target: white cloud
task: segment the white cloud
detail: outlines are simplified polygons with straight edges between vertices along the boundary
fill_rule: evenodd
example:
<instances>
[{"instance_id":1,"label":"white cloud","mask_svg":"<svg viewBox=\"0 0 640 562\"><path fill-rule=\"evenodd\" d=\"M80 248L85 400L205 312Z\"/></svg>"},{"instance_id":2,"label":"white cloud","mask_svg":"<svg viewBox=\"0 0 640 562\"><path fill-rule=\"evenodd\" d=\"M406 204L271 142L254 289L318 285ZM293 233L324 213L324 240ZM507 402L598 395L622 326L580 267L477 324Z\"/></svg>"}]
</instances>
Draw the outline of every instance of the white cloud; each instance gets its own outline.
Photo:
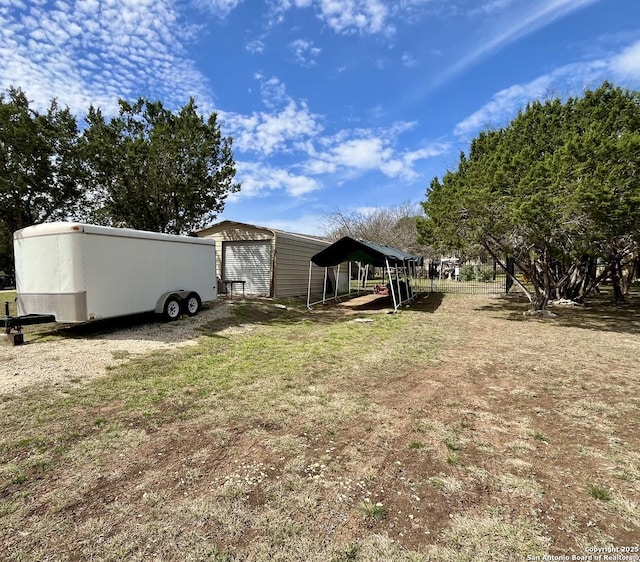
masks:
<instances>
[{"instance_id":1,"label":"white cloud","mask_svg":"<svg viewBox=\"0 0 640 562\"><path fill-rule=\"evenodd\" d=\"M621 53L613 57L610 63L612 71L616 76L624 80L629 79L640 79L640 41L638 41L624 49Z\"/></svg>"},{"instance_id":2,"label":"white cloud","mask_svg":"<svg viewBox=\"0 0 640 562\"><path fill-rule=\"evenodd\" d=\"M519 109L524 107L530 101L541 98L553 83L553 75L547 75L538 78L526 84L512 86L496 93L489 102L456 125L453 133L457 136L464 136L485 128L498 128L504 125L506 120L513 118Z\"/></svg>"},{"instance_id":3,"label":"white cloud","mask_svg":"<svg viewBox=\"0 0 640 562\"><path fill-rule=\"evenodd\" d=\"M317 121L316 116L311 113L305 103L290 100L283 109L271 113L267 112L254 112L249 115L244 115L228 113L220 113L226 131L234 137L234 146L243 151L260 153L268 156L278 151L287 150L291 143L314 135L320 132L321 127Z\"/></svg>"},{"instance_id":4,"label":"white cloud","mask_svg":"<svg viewBox=\"0 0 640 562\"><path fill-rule=\"evenodd\" d=\"M493 13L497 11L503 10L513 4L515 0L490 0L483 4L478 7L472 9L469 15L475 15L481 13L485 14L489 14Z\"/></svg>"},{"instance_id":5,"label":"white cloud","mask_svg":"<svg viewBox=\"0 0 640 562\"><path fill-rule=\"evenodd\" d=\"M226 133L231 135L234 140L234 146L242 151L256 153L268 156L280 151L291 151L293 146L297 143L304 143L306 139L319 134L322 128L319 122L319 116L311 112L305 102L294 100L287 95L285 84L275 77L265 78L261 73L256 73L254 78L260 82L261 99L268 111L255 111L248 115L239 114L230 112L218 111Z\"/></svg>"},{"instance_id":6,"label":"white cloud","mask_svg":"<svg viewBox=\"0 0 640 562\"><path fill-rule=\"evenodd\" d=\"M232 197L236 199L266 195L270 192L281 190L294 197L300 197L313 191L320 189L321 185L316 179L301 175L296 175L285 169L271 167L262 162L247 162L239 161L237 165L237 172L236 179L242 183L242 190Z\"/></svg>"},{"instance_id":7,"label":"white cloud","mask_svg":"<svg viewBox=\"0 0 640 562\"><path fill-rule=\"evenodd\" d=\"M549 96L556 97L560 95L578 95L587 88L597 87L605 80L614 78L622 83L636 85L640 77L640 39L632 44L624 47L618 52L602 58L584 62L569 64L558 68L527 83L513 85L494 94L490 101L455 126L454 133L457 137L472 137L478 130L504 126L522 109L530 102L543 99Z\"/></svg>"},{"instance_id":8,"label":"white cloud","mask_svg":"<svg viewBox=\"0 0 640 562\"><path fill-rule=\"evenodd\" d=\"M416 150L403 153L402 158L405 165L411 167L416 162L420 160L424 160L445 154L450 150L450 144L447 142L435 142Z\"/></svg>"},{"instance_id":9,"label":"white cloud","mask_svg":"<svg viewBox=\"0 0 640 562\"><path fill-rule=\"evenodd\" d=\"M388 31L387 20L389 13L388 9L384 3L378 0L319 0L316 5L319 11L319 17L332 29L338 33L351 33L356 32L373 34Z\"/></svg>"},{"instance_id":10,"label":"white cloud","mask_svg":"<svg viewBox=\"0 0 640 562\"><path fill-rule=\"evenodd\" d=\"M414 181L420 177L414 168L418 162L446 152L450 149L446 143L437 143L411 151L398 151L395 147L399 136L416 126L416 122L396 122L385 128L374 131L369 129L341 130L332 135L322 135L321 116L312 113L304 101L291 99L287 94L284 84L277 78L266 79L262 74L256 74L255 78L260 81L261 93L267 110L254 112L248 115L219 112L224 130L233 137L236 150L245 153L256 153L263 157L306 155L307 159L296 165L304 174L299 175L259 164L251 165L245 162L241 179L243 197L256 195L272 189L285 189L291 196L299 196L321 187L313 178L338 174L341 178L358 176L370 172L379 172L388 177Z\"/></svg>"},{"instance_id":11,"label":"white cloud","mask_svg":"<svg viewBox=\"0 0 640 562\"><path fill-rule=\"evenodd\" d=\"M356 139L347 141L333 148L330 157L342 166L347 167L367 170L379 168L382 162L389 159L391 152L388 148L384 148L383 142L381 138L370 137L372 138Z\"/></svg>"},{"instance_id":12,"label":"white cloud","mask_svg":"<svg viewBox=\"0 0 640 562\"><path fill-rule=\"evenodd\" d=\"M271 3L272 8L271 21L272 26L282 23L286 12L294 8L315 10L317 17L336 33L341 34L392 34L395 30L389 20L391 15L389 7L390 3L382 0L278 0ZM405 4L404 0L399 5Z\"/></svg>"},{"instance_id":13,"label":"white cloud","mask_svg":"<svg viewBox=\"0 0 640 562\"><path fill-rule=\"evenodd\" d=\"M416 59L409 53L404 52L402 56L402 63L404 67L410 68L415 67L418 63Z\"/></svg>"},{"instance_id":14,"label":"white cloud","mask_svg":"<svg viewBox=\"0 0 640 562\"><path fill-rule=\"evenodd\" d=\"M265 43L260 40L252 40L245 46L247 51L253 54L260 54L264 52L265 48Z\"/></svg>"},{"instance_id":15,"label":"white cloud","mask_svg":"<svg viewBox=\"0 0 640 562\"><path fill-rule=\"evenodd\" d=\"M306 234L312 236L322 236L324 232L324 224L326 220L324 215L320 215L306 214L302 215L296 214L295 218L287 219L267 219L266 223L262 223L263 226L268 226L272 228L292 232Z\"/></svg>"},{"instance_id":16,"label":"white cloud","mask_svg":"<svg viewBox=\"0 0 640 562\"><path fill-rule=\"evenodd\" d=\"M185 43L193 34L193 28L183 22L171 3L152 0L73 0L66 2L57 2L53 8L46 10L34 3L11 3L9 9L0 11L0 88L21 87L33 101L34 108L42 110L55 95L62 105L68 105L75 114L83 116L90 104L99 105L108 116L117 110L117 98L135 99L142 93L152 91L169 106L183 105L191 95L202 105L211 105L208 82L185 55Z\"/></svg>"},{"instance_id":17,"label":"white cloud","mask_svg":"<svg viewBox=\"0 0 640 562\"><path fill-rule=\"evenodd\" d=\"M195 5L202 9L205 9L217 17L224 18L240 4L242 0L193 0Z\"/></svg>"},{"instance_id":18,"label":"white cloud","mask_svg":"<svg viewBox=\"0 0 640 562\"><path fill-rule=\"evenodd\" d=\"M308 67L316 64L316 59L322 51L322 49L313 46L313 42L307 41L302 39L298 39L289 45L294 54L295 60L302 66Z\"/></svg>"},{"instance_id":19,"label":"white cloud","mask_svg":"<svg viewBox=\"0 0 640 562\"><path fill-rule=\"evenodd\" d=\"M505 18L496 18L493 25L487 26L482 38L479 42L468 49L468 53L448 68L435 79L435 85L442 84L491 54L500 50L507 45L540 29L576 11L602 0L531 0L523 3L524 8L520 10L510 10Z\"/></svg>"},{"instance_id":20,"label":"white cloud","mask_svg":"<svg viewBox=\"0 0 640 562\"><path fill-rule=\"evenodd\" d=\"M277 78L273 77L269 79L265 79L259 74L257 74L255 79L260 80L260 89L262 101L267 107L272 108L280 107L289 103L290 99L286 93L286 86Z\"/></svg>"},{"instance_id":21,"label":"white cloud","mask_svg":"<svg viewBox=\"0 0 640 562\"><path fill-rule=\"evenodd\" d=\"M308 147L309 159L304 165L304 170L311 175L339 173L348 176L355 176L372 171L377 171L391 178L397 178L414 182L419 176L414 167L417 162L445 153L450 149L448 143L437 143L412 151L397 152L394 148L397 136L403 127L393 127L380 131L342 131L333 137L326 137L318 141L323 148L320 152ZM356 135L353 139L348 136Z\"/></svg>"}]
</instances>

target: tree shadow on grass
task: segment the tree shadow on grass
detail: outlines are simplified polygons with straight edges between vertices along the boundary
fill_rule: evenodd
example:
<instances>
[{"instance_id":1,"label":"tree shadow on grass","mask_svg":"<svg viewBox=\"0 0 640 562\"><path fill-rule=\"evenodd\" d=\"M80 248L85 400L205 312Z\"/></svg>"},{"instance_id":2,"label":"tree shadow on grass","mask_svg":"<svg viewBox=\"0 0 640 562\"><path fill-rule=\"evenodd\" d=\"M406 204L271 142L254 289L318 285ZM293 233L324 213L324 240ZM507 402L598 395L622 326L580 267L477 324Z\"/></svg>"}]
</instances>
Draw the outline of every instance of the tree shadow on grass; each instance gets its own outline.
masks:
<instances>
[{"instance_id":1,"label":"tree shadow on grass","mask_svg":"<svg viewBox=\"0 0 640 562\"><path fill-rule=\"evenodd\" d=\"M529 308L528 300L524 296L516 295L511 295L496 299L490 304L482 306L480 310L498 313L508 312L506 319L513 321L542 322L562 326L600 331L633 334L640 334L640 294L635 293L629 296L626 303L614 303L611 294L604 292L589 298L586 303L581 306L557 304L550 304L547 310L555 316L540 317L523 315ZM502 313L500 317L505 317Z\"/></svg>"},{"instance_id":2,"label":"tree shadow on grass","mask_svg":"<svg viewBox=\"0 0 640 562\"><path fill-rule=\"evenodd\" d=\"M81 339L85 338L104 337L111 339L136 339L173 342L194 339L201 335L214 336L229 328L241 328L248 325L269 324L291 324L304 320L306 308L299 304L282 304L269 299L255 299L232 300L222 299L213 303L205 303L201 312L193 318L184 316L174 322L166 322L153 312L100 320L76 325L66 325L52 324L29 339L33 340L49 336ZM226 314L219 315L215 314L211 320L207 320L208 311L212 311L221 306L231 307Z\"/></svg>"},{"instance_id":3,"label":"tree shadow on grass","mask_svg":"<svg viewBox=\"0 0 640 562\"><path fill-rule=\"evenodd\" d=\"M434 293L419 293L414 301L408 307L413 311L429 313L435 313L443 301L445 294L433 292Z\"/></svg>"},{"instance_id":4,"label":"tree shadow on grass","mask_svg":"<svg viewBox=\"0 0 640 562\"><path fill-rule=\"evenodd\" d=\"M52 338L79 339L112 335L122 332L134 331L147 325L158 323L158 317L152 313L145 313L98 320L78 324L50 323L36 324L24 327L25 339L30 343L47 340Z\"/></svg>"},{"instance_id":5,"label":"tree shadow on grass","mask_svg":"<svg viewBox=\"0 0 640 562\"><path fill-rule=\"evenodd\" d=\"M310 311L306 306L306 302L300 299L293 299L272 301L268 299L255 299L239 302L233 306L233 314L227 318L219 319L202 325L199 330L203 335L212 336L227 328L261 325L278 325L283 326L309 322L318 325L329 325L352 321L355 317L369 314L390 313L394 311L389 298L378 298L353 306L348 306L348 302L339 302L331 301L324 305L317 305ZM438 308L443 298L442 294L430 294L422 293L406 308L413 311L432 313ZM404 310L404 306L398 310Z\"/></svg>"},{"instance_id":6,"label":"tree shadow on grass","mask_svg":"<svg viewBox=\"0 0 640 562\"><path fill-rule=\"evenodd\" d=\"M346 298L339 302L331 301L317 308L320 311L326 310L331 311L335 310L337 314L370 313L394 313L392 297L388 296L369 294L365 295L356 296L350 299ZM441 293L427 293L423 292L415 294L415 298L409 303L399 306L398 311L409 309L416 311L431 312L435 312L445 296Z\"/></svg>"},{"instance_id":7,"label":"tree shadow on grass","mask_svg":"<svg viewBox=\"0 0 640 562\"><path fill-rule=\"evenodd\" d=\"M226 329L235 328L241 329L246 326L265 325L288 325L302 322L307 318L306 309L300 304L277 302L265 299L245 299L241 301L232 302L231 315L201 324L197 329L202 335L213 336Z\"/></svg>"},{"instance_id":8,"label":"tree shadow on grass","mask_svg":"<svg viewBox=\"0 0 640 562\"><path fill-rule=\"evenodd\" d=\"M175 322L164 322L152 313L139 314L76 325L46 324L25 332L25 338L30 342L55 338L83 339L87 338L132 339L173 342L195 339L199 336L220 337L224 330L236 328L242 331L249 326L286 325L308 322L318 325L329 325L353 320L355 315L394 312L389 298L375 299L368 303L354 306L342 306L349 303L332 301L324 305L319 305L309 310L304 299L298 298L284 299L248 298L240 300L222 299L214 303L206 303L201 314L193 318L184 317ZM414 311L434 312L442 301L442 294L420 294L407 308ZM217 315L211 320L206 319L207 311L226 305L229 309L226 315Z\"/></svg>"}]
</instances>

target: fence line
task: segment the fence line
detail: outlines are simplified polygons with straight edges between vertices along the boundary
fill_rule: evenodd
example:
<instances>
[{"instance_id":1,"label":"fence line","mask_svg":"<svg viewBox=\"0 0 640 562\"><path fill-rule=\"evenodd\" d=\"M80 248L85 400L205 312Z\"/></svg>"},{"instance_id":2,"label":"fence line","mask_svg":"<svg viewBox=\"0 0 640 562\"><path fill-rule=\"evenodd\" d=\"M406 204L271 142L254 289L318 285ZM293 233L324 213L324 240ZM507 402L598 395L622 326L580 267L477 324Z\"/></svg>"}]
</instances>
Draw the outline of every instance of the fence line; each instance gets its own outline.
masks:
<instances>
[{"instance_id":1,"label":"fence line","mask_svg":"<svg viewBox=\"0 0 640 562\"><path fill-rule=\"evenodd\" d=\"M426 263L419 269L413 281L415 290L422 292L433 292L471 294L498 294L507 292L507 276L505 270L495 261L483 262L476 260L461 262L454 260L434 260Z\"/></svg>"}]
</instances>

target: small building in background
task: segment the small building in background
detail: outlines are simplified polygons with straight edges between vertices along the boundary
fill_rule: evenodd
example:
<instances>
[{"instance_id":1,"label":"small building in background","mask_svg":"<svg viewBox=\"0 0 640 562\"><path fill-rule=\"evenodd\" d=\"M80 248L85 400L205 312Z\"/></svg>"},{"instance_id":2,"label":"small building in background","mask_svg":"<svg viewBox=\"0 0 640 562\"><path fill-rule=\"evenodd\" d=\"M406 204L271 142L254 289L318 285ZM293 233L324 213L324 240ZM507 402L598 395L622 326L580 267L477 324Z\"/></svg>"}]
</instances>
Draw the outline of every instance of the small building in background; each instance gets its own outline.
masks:
<instances>
[{"instance_id":1,"label":"small building in background","mask_svg":"<svg viewBox=\"0 0 640 562\"><path fill-rule=\"evenodd\" d=\"M235 292L244 290L245 294L254 296L283 297L306 296L308 291L310 258L330 245L330 241L317 237L284 231L267 227L225 220L196 232L197 237L211 238L216 241L217 251L217 268L224 288L225 282L236 281L244 281L243 288L226 286ZM311 275L312 292L322 292L324 280L324 269L314 266Z\"/></svg>"}]
</instances>

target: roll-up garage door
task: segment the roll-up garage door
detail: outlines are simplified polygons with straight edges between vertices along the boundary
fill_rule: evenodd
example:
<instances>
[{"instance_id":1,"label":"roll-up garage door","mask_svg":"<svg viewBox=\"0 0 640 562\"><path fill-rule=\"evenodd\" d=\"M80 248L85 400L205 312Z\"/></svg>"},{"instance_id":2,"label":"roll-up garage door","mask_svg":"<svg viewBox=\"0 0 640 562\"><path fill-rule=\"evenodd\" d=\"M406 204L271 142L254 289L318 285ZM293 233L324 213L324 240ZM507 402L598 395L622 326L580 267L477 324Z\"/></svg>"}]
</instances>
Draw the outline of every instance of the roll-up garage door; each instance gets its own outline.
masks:
<instances>
[{"instance_id":1,"label":"roll-up garage door","mask_svg":"<svg viewBox=\"0 0 640 562\"><path fill-rule=\"evenodd\" d=\"M271 274L271 241L224 241L223 246L223 271L225 280L245 280L245 292L248 294L270 296Z\"/></svg>"}]
</instances>

